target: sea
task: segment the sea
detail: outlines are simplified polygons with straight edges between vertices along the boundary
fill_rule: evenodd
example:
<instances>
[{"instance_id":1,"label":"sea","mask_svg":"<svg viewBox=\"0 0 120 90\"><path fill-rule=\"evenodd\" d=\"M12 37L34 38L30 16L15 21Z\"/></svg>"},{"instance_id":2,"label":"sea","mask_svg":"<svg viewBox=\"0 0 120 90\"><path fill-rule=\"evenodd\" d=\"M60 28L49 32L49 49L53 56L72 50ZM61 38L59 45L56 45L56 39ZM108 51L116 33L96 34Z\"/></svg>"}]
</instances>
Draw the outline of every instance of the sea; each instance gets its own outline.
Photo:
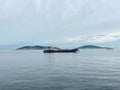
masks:
<instances>
[{"instance_id":1,"label":"sea","mask_svg":"<svg viewBox=\"0 0 120 90\"><path fill-rule=\"evenodd\" d=\"M0 90L120 90L120 49L109 50L101 49L83 49L81 50L80 50L76 53L50 53L52 54L47 53L43 53L43 51L39 50L17 50L1 50L0 53Z\"/></svg>"}]
</instances>

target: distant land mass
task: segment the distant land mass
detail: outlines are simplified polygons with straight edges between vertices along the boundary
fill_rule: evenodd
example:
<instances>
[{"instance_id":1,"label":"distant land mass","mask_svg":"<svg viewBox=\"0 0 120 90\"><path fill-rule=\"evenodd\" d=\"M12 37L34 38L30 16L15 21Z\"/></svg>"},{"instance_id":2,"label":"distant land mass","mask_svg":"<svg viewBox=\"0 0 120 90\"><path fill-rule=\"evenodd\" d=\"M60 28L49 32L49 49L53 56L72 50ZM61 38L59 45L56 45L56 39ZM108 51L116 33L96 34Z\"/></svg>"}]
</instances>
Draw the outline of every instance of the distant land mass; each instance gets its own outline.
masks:
<instances>
[{"instance_id":1,"label":"distant land mass","mask_svg":"<svg viewBox=\"0 0 120 90\"><path fill-rule=\"evenodd\" d=\"M106 47L102 47L93 45L85 45L78 48L83 49L102 49Z\"/></svg>"},{"instance_id":2,"label":"distant land mass","mask_svg":"<svg viewBox=\"0 0 120 90\"><path fill-rule=\"evenodd\" d=\"M47 46L41 46L37 45L39 46L25 46L15 49L18 50L41 50L48 49L50 47L54 49L61 49L57 47Z\"/></svg>"},{"instance_id":3,"label":"distant land mass","mask_svg":"<svg viewBox=\"0 0 120 90\"><path fill-rule=\"evenodd\" d=\"M41 50L48 49L49 46L24 46L22 47L16 49L18 50ZM86 45L78 47L80 49L113 49L108 47L103 47L92 45ZM50 47L57 49L61 49L57 47L52 47L52 46Z\"/></svg>"},{"instance_id":4,"label":"distant land mass","mask_svg":"<svg viewBox=\"0 0 120 90\"><path fill-rule=\"evenodd\" d=\"M16 49L18 50L42 50L47 48L47 46L24 46L22 47Z\"/></svg>"},{"instance_id":5,"label":"distant land mass","mask_svg":"<svg viewBox=\"0 0 120 90\"><path fill-rule=\"evenodd\" d=\"M85 45L78 48L83 49L102 49L113 50L113 48L107 47L103 47L92 45Z\"/></svg>"}]
</instances>

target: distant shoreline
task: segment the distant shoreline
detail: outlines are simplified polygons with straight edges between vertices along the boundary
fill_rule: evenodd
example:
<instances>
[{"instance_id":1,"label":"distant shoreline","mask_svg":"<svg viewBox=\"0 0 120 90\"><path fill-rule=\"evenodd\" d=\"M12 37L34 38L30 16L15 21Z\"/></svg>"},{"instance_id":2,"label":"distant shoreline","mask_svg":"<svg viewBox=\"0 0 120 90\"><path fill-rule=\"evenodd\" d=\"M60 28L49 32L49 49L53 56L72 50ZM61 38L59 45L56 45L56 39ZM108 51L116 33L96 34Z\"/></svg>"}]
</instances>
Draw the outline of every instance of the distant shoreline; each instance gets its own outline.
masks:
<instances>
[{"instance_id":1,"label":"distant shoreline","mask_svg":"<svg viewBox=\"0 0 120 90\"><path fill-rule=\"evenodd\" d=\"M39 46L38 44L37 46L24 46L16 49L16 50L44 50L44 49L48 49L49 46ZM114 49L110 47L101 47L101 46L95 46L95 45L84 45L84 46L77 47L77 48L79 48L79 49ZM52 47L58 49L58 47L53 47L53 46L50 46ZM75 48L76 48L76 47Z\"/></svg>"}]
</instances>

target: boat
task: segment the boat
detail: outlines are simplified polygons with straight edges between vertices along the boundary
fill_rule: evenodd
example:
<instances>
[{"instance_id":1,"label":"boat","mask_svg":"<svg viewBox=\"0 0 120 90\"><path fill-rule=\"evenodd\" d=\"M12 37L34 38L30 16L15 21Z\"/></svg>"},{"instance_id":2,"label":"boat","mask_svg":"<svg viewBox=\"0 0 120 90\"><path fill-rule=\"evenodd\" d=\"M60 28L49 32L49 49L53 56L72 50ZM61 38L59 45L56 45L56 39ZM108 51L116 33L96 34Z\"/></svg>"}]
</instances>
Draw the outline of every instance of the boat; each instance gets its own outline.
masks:
<instances>
[{"instance_id":1,"label":"boat","mask_svg":"<svg viewBox=\"0 0 120 90\"><path fill-rule=\"evenodd\" d=\"M78 51L78 48L74 48L76 49L54 49L56 50L52 49L44 50L44 53L74 53Z\"/></svg>"}]
</instances>

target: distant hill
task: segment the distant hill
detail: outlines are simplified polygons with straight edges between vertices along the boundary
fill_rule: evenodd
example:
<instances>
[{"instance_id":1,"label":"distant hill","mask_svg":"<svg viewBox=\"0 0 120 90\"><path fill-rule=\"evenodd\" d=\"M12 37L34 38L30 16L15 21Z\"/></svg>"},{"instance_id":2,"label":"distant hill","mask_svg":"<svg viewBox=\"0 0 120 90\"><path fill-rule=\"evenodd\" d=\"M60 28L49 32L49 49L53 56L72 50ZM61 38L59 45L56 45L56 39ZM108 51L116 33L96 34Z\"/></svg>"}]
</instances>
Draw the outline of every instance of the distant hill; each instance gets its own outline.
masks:
<instances>
[{"instance_id":1,"label":"distant hill","mask_svg":"<svg viewBox=\"0 0 120 90\"><path fill-rule=\"evenodd\" d=\"M78 48L83 49L104 49L106 47L102 47L93 45L85 45Z\"/></svg>"},{"instance_id":2,"label":"distant hill","mask_svg":"<svg viewBox=\"0 0 120 90\"><path fill-rule=\"evenodd\" d=\"M25 46L23 47L17 48L17 50L39 50L46 49L48 47L46 46Z\"/></svg>"},{"instance_id":3,"label":"distant hill","mask_svg":"<svg viewBox=\"0 0 120 90\"><path fill-rule=\"evenodd\" d=\"M38 50L49 49L49 47L53 49L61 49L57 47L47 46L24 46L16 49L17 50Z\"/></svg>"},{"instance_id":4,"label":"distant hill","mask_svg":"<svg viewBox=\"0 0 120 90\"><path fill-rule=\"evenodd\" d=\"M16 49L17 50L40 50L49 49L49 47L51 47L53 49L61 49L57 47L48 46L24 46ZM78 47L81 49L113 49L108 47L103 47L92 45L86 45Z\"/></svg>"}]
</instances>

